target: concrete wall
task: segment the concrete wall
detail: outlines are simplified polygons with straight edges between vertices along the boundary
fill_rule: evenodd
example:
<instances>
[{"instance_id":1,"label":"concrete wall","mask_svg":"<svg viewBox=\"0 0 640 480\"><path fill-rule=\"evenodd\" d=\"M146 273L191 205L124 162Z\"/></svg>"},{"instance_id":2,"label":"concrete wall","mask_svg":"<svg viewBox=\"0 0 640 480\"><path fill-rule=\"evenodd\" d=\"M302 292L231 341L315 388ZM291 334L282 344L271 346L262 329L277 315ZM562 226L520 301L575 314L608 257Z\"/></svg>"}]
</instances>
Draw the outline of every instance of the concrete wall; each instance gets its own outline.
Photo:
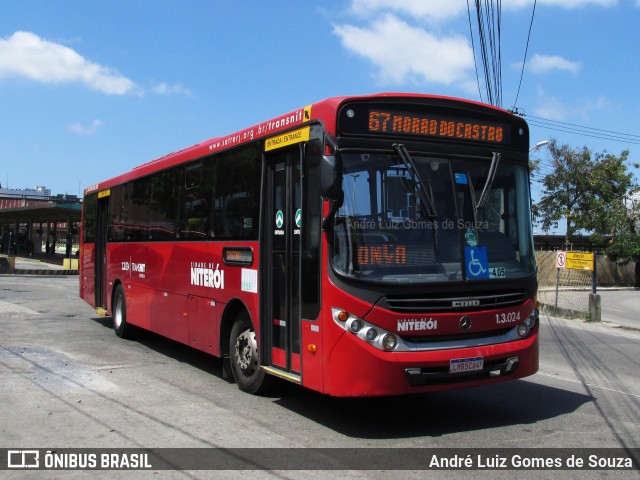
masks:
<instances>
[{"instance_id":1,"label":"concrete wall","mask_svg":"<svg viewBox=\"0 0 640 480\"><path fill-rule=\"evenodd\" d=\"M15 272L15 257L10 257L2 255L0 258L0 273L5 274L11 274Z\"/></svg>"}]
</instances>

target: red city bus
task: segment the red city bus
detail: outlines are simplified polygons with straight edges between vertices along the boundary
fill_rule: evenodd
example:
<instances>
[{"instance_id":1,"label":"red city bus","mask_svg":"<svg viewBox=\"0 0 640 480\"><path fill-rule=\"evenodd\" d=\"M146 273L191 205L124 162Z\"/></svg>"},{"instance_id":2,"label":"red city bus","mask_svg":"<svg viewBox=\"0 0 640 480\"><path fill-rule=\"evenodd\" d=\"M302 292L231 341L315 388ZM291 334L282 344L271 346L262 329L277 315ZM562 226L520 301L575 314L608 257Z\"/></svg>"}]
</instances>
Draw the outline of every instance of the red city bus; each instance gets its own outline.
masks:
<instances>
[{"instance_id":1,"label":"red city bus","mask_svg":"<svg viewBox=\"0 0 640 480\"><path fill-rule=\"evenodd\" d=\"M126 337L138 326L222 358L224 376L232 376L242 391L260 392L273 375L333 396L395 395L474 386L520 378L538 370L538 323L536 266L532 239L528 163L529 141L526 121L500 109L479 103L429 95L388 93L324 100L225 137L213 139L156 160L85 190L80 269L80 296L104 315L112 315L117 336Z\"/></svg>"}]
</instances>

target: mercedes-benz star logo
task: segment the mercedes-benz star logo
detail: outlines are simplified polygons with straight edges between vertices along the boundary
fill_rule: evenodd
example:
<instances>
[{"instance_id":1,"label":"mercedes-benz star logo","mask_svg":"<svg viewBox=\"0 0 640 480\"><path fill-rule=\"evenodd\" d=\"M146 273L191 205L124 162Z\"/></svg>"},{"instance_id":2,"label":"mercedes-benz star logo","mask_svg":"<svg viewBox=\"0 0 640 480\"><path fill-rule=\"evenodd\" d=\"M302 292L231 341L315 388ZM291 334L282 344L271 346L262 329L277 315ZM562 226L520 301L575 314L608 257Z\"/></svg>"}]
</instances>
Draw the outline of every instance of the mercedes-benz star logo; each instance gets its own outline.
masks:
<instances>
[{"instance_id":1,"label":"mercedes-benz star logo","mask_svg":"<svg viewBox=\"0 0 640 480\"><path fill-rule=\"evenodd\" d=\"M472 324L472 319L468 316L464 316L460 318L459 324L461 329L467 331L465 330L469 330Z\"/></svg>"}]
</instances>

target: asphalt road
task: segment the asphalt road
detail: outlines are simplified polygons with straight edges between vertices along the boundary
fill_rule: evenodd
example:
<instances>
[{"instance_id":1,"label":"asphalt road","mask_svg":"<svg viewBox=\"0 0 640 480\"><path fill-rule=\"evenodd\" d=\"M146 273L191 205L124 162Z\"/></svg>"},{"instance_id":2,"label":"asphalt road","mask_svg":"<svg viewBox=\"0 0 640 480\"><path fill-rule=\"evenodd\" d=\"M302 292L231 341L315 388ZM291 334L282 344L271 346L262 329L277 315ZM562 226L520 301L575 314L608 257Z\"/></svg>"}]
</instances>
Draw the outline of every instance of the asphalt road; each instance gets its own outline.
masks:
<instances>
[{"instance_id":1,"label":"asphalt road","mask_svg":"<svg viewBox=\"0 0 640 480\"><path fill-rule=\"evenodd\" d=\"M367 399L335 399L282 382L270 396L248 396L222 378L221 361L149 333L134 341L117 339L108 319L97 317L91 308L77 297L77 277L0 276L0 448L168 448L173 447L258 448L397 448L399 453L415 448L449 448L511 447L568 448L640 447L640 348L640 332L550 317L542 316L540 373L523 380L481 388L406 397ZM347 471L284 471L210 471L108 472L109 478L208 478L378 478L425 478L425 472ZM637 472L581 471L552 471L510 472L528 478L637 478ZM8 472L2 472L3 478L83 478L88 475L103 479L105 472ZM429 478L503 478L501 471L451 471L429 472Z\"/></svg>"},{"instance_id":2,"label":"asphalt road","mask_svg":"<svg viewBox=\"0 0 640 480\"><path fill-rule=\"evenodd\" d=\"M601 298L601 307L602 321L611 323L625 327L632 328L640 331L640 290L633 290L629 289L623 290L613 290L601 289L597 291Z\"/></svg>"}]
</instances>

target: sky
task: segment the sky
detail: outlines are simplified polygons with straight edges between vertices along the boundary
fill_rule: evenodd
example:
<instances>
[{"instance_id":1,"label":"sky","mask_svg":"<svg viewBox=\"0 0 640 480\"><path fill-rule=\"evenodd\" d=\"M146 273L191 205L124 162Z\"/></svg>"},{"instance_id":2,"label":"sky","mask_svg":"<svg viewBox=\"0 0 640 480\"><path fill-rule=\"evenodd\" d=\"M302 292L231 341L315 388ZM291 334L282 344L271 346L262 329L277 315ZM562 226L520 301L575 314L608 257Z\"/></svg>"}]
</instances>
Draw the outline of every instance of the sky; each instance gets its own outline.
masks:
<instances>
[{"instance_id":1,"label":"sky","mask_svg":"<svg viewBox=\"0 0 640 480\"><path fill-rule=\"evenodd\" d=\"M392 91L429 93L487 101L486 92L478 83L470 32L467 0L269 0L137 0L0 0L0 183L3 188L26 189L44 185L55 194L81 195L84 188L164 155L214 137L222 136L328 97ZM526 44L535 0L502 0L501 35L502 108L517 107L531 123L531 145L554 138L561 144L615 154L630 150L630 171L639 176L633 162L640 162L640 0L537 0L528 49ZM541 160L542 172L549 173L549 156L544 146L531 155ZM541 185L533 185L534 199L542 193ZM577 127L588 128L587 135L573 133Z\"/></svg>"}]
</instances>

